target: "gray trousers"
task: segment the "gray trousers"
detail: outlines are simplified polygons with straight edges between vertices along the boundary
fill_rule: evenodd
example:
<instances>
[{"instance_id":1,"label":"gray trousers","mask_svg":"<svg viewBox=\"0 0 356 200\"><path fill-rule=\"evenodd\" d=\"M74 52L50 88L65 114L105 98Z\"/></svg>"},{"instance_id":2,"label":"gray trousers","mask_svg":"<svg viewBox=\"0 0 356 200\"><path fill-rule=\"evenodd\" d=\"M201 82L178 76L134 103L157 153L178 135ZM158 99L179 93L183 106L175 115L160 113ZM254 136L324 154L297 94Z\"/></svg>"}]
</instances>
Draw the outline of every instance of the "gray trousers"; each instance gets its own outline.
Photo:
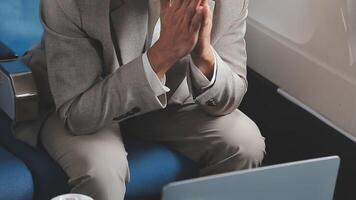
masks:
<instances>
[{"instance_id":1,"label":"gray trousers","mask_svg":"<svg viewBox=\"0 0 356 200\"><path fill-rule=\"evenodd\" d=\"M239 110L225 116L217 117L210 116L193 104L181 106L170 106L163 110L153 112L127 120L120 124L114 123L91 135L75 136L70 134L54 113L46 122L42 133L42 141L49 154L56 160L69 176L69 185L72 192L88 195L97 200L123 200L125 192L125 185L129 179L129 173L127 157L121 134L127 134L146 140L162 142L194 161L205 167L200 170L201 176L237 170L251 168L259 166L264 156L265 150L264 139L255 123ZM123 133L119 130L125 130Z\"/></svg>"}]
</instances>

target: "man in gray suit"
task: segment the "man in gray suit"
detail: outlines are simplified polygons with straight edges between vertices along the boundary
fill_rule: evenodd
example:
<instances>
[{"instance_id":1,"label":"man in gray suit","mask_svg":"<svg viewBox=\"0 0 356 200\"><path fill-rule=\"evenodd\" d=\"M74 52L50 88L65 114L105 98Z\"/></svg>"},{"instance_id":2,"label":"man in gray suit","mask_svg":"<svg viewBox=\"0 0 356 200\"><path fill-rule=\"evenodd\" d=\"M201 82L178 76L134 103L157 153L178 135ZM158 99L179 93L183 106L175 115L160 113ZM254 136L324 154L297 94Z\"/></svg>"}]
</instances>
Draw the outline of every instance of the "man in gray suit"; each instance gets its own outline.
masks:
<instances>
[{"instance_id":1,"label":"man in gray suit","mask_svg":"<svg viewBox=\"0 0 356 200\"><path fill-rule=\"evenodd\" d=\"M29 52L27 62L37 74L37 84L41 93L43 124L41 138L45 147L50 154L62 167L69 176L69 182L72 192L86 194L97 200L116 200L124 198L126 181L129 181L129 170L121 130L123 126L133 136L147 140L162 142L194 161L204 166L200 172L201 176L212 174L257 167L263 159L265 148L264 140L254 122L237 109L247 89L245 36L248 0L70 0L41 0L41 17L45 31L42 43L36 48ZM57 112L49 112L51 107Z\"/></svg>"}]
</instances>

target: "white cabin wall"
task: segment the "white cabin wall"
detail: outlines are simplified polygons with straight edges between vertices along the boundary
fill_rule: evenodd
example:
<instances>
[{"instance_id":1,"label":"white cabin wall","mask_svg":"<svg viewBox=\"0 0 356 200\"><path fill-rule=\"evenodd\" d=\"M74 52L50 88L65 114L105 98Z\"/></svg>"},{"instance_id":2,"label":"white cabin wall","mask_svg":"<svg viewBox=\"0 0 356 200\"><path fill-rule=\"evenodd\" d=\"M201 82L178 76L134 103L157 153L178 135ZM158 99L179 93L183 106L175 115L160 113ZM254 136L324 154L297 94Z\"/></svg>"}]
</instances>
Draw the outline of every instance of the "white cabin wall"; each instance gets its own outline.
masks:
<instances>
[{"instance_id":1,"label":"white cabin wall","mask_svg":"<svg viewBox=\"0 0 356 200\"><path fill-rule=\"evenodd\" d=\"M355 0L267 0L251 0L247 34L248 65L287 92L356 138L356 4Z\"/></svg>"}]
</instances>

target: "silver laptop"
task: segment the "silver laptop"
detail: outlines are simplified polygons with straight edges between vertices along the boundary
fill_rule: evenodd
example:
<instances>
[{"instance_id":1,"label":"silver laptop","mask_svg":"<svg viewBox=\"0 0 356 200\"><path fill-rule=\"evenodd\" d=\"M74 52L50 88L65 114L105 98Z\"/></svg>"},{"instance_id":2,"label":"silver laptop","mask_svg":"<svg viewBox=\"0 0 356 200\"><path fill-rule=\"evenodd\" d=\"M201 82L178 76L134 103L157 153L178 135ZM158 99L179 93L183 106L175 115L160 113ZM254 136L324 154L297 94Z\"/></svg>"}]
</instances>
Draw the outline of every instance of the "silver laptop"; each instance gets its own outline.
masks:
<instances>
[{"instance_id":1,"label":"silver laptop","mask_svg":"<svg viewBox=\"0 0 356 200\"><path fill-rule=\"evenodd\" d=\"M336 156L327 157L302 161L263 167L250 170L246 170L188 180L176 182L169 184L163 188L163 193L162 200L332 200L333 196L340 162L340 158Z\"/></svg>"}]
</instances>

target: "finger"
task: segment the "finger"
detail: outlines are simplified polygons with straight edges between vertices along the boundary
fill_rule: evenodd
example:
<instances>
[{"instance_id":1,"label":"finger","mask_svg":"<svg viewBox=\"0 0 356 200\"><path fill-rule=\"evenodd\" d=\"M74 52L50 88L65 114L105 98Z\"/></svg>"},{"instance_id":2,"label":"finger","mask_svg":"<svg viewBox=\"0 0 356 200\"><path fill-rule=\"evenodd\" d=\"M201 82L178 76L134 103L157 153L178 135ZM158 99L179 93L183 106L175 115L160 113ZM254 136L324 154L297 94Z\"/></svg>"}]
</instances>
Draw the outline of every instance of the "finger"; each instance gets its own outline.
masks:
<instances>
[{"instance_id":1,"label":"finger","mask_svg":"<svg viewBox=\"0 0 356 200\"><path fill-rule=\"evenodd\" d=\"M172 0L161 0L160 2L162 10L163 9L165 9L170 7L170 1Z\"/></svg>"},{"instance_id":2,"label":"finger","mask_svg":"<svg viewBox=\"0 0 356 200\"><path fill-rule=\"evenodd\" d=\"M193 18L192 19L190 28L190 32L194 33L199 31L202 23L203 17L203 11L202 7L198 7L196 12Z\"/></svg>"},{"instance_id":3,"label":"finger","mask_svg":"<svg viewBox=\"0 0 356 200\"><path fill-rule=\"evenodd\" d=\"M172 5L176 11L177 10L180 9L182 5L184 2L184 1L188 1L186 0L170 0L172 1Z\"/></svg>"},{"instance_id":4,"label":"finger","mask_svg":"<svg viewBox=\"0 0 356 200\"><path fill-rule=\"evenodd\" d=\"M210 24L212 19L212 15L210 11L210 7L208 5L204 5L206 6L203 6L203 25L201 26L205 26L204 27L209 25Z\"/></svg>"},{"instance_id":5,"label":"finger","mask_svg":"<svg viewBox=\"0 0 356 200\"><path fill-rule=\"evenodd\" d=\"M201 3L202 7L204 5L208 5L208 0L202 0Z\"/></svg>"},{"instance_id":6,"label":"finger","mask_svg":"<svg viewBox=\"0 0 356 200\"><path fill-rule=\"evenodd\" d=\"M200 0L190 0L188 5L187 6L187 7L181 9L185 14L186 21L187 20L190 24L191 20L196 13L198 7L200 2L202 1Z\"/></svg>"},{"instance_id":7,"label":"finger","mask_svg":"<svg viewBox=\"0 0 356 200\"><path fill-rule=\"evenodd\" d=\"M181 6L181 8L187 8L190 2L194 0L184 0L184 1Z\"/></svg>"},{"instance_id":8,"label":"finger","mask_svg":"<svg viewBox=\"0 0 356 200\"><path fill-rule=\"evenodd\" d=\"M202 0L190 0L188 7L189 10L194 10L195 11L198 7L200 4Z\"/></svg>"}]
</instances>

